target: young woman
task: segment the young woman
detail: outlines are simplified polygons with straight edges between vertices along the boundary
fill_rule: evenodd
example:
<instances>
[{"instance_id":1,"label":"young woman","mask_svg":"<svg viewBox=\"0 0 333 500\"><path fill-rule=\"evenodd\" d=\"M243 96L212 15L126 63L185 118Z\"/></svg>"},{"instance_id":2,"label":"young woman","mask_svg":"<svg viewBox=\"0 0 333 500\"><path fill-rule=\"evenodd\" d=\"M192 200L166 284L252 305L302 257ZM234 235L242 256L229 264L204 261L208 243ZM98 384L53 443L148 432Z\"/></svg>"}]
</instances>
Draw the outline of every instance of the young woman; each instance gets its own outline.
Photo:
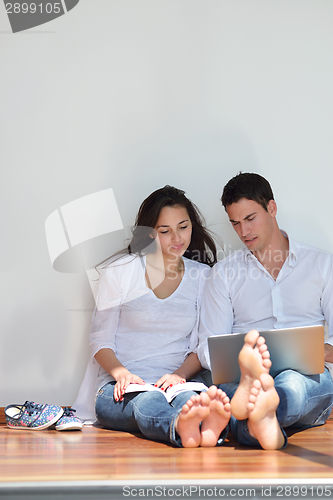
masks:
<instances>
[{"instance_id":1,"label":"young woman","mask_svg":"<svg viewBox=\"0 0 333 500\"><path fill-rule=\"evenodd\" d=\"M208 391L198 394L192 391L184 391L169 403L162 392L175 385L192 379L202 369L196 353L198 316L202 291L209 269L216 261L216 250L214 242L204 226L202 216L182 191L168 185L154 192L142 203L136 219L131 242L126 250L121 252L104 267L90 333L90 347L92 362L86 374L77 400L74 404L79 416L87 416L94 400L97 419L106 428L131 432L141 431L145 437L186 447L201 446L214 446L223 442L230 415L230 403L225 393L213 386ZM158 386L162 391L125 392L130 384L146 384Z\"/></svg>"}]
</instances>

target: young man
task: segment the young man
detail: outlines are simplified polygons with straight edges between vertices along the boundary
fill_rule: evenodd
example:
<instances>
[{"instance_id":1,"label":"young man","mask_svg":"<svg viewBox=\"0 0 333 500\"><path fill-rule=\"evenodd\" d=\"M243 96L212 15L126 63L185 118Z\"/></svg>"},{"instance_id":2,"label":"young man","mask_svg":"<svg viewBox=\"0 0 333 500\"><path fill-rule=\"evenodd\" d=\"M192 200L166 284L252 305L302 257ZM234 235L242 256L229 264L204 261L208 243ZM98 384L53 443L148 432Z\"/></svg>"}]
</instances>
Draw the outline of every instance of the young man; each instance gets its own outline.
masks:
<instances>
[{"instance_id":1,"label":"young man","mask_svg":"<svg viewBox=\"0 0 333 500\"><path fill-rule=\"evenodd\" d=\"M291 426L307 427L324 424L330 414L333 404L333 381L328 368L333 361L333 256L327 252L293 241L286 233L279 229L276 218L277 207L270 184L260 175L252 173L240 173L229 181L223 190L222 203L236 232L245 246L215 265L206 284L202 301L198 353L201 364L205 367L210 368L207 341L209 336L225 333L243 333L254 329L259 331L289 327L322 324L326 321L329 326L329 338L325 347L325 360L328 364L323 374L312 376L305 376L289 369L274 378L275 390L279 398L276 414L281 429ZM232 419L231 426L234 436L243 444L259 444L247 423L248 413L240 403L258 375L251 369L241 371L241 380L239 388L234 384L225 384L220 386L228 395L235 410L231 412L237 419ZM265 391L265 387L261 387L260 391Z\"/></svg>"}]
</instances>

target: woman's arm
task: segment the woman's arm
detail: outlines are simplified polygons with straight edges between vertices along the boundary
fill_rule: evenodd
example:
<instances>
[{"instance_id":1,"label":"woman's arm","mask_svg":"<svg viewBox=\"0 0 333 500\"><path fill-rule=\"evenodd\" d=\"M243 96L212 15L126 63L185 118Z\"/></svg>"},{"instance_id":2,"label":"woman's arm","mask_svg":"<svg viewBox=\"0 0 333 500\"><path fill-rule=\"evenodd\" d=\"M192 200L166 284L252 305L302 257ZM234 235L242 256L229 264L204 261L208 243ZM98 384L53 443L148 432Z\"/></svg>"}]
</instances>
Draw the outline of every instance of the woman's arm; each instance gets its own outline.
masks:
<instances>
[{"instance_id":1,"label":"woman's arm","mask_svg":"<svg viewBox=\"0 0 333 500\"><path fill-rule=\"evenodd\" d=\"M115 379L116 383L114 389L114 397L116 401L123 400L123 396L127 387L130 383L145 384L145 382L138 376L133 374L126 369L120 362L117 358L113 350L108 348L102 348L95 354L95 358L102 368L106 371Z\"/></svg>"},{"instance_id":2,"label":"woman's arm","mask_svg":"<svg viewBox=\"0 0 333 500\"><path fill-rule=\"evenodd\" d=\"M114 392L114 396L117 401L123 399L123 395L126 388L131 382L142 384L144 383L141 378L129 372L120 362L115 355L116 345L116 332L118 327L124 292L124 284L131 269L130 263L126 264L120 264L119 261L117 266L111 266L105 269L101 276L98 296L92 322L90 333L90 349L91 353L102 368L114 378L116 382Z\"/></svg>"},{"instance_id":3,"label":"woman's arm","mask_svg":"<svg viewBox=\"0 0 333 500\"><path fill-rule=\"evenodd\" d=\"M202 368L196 353L190 353L184 361L180 367L171 374L166 374L158 380L155 384L155 386L159 387L163 390L165 390L170 386L180 383L186 382L186 380L190 379L198 373Z\"/></svg>"}]
</instances>

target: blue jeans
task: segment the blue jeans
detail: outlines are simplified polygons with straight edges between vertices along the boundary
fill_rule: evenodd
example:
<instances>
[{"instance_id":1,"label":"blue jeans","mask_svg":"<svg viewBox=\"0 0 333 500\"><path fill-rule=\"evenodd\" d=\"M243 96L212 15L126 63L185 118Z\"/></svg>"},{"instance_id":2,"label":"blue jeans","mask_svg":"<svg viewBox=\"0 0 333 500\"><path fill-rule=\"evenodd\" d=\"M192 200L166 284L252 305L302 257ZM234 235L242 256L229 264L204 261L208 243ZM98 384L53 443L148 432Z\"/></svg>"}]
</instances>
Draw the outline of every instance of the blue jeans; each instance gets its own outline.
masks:
<instances>
[{"instance_id":1,"label":"blue jeans","mask_svg":"<svg viewBox=\"0 0 333 500\"><path fill-rule=\"evenodd\" d=\"M97 395L96 404L96 413L98 420L102 426L109 429L135 433L140 432L148 439L170 443L179 447L182 446L180 438L176 432L175 427L176 419L183 406L197 392L189 391L182 392L169 404L164 395L157 391L143 392L124 394L124 401L115 401L113 395L115 382L109 382L100 389ZM222 444L228 431L225 429L218 444Z\"/></svg>"},{"instance_id":2,"label":"blue jeans","mask_svg":"<svg viewBox=\"0 0 333 500\"><path fill-rule=\"evenodd\" d=\"M285 437L285 446L287 442L287 436L283 429L292 426L303 428L307 428L324 424L329 416L333 406L333 381L329 372L326 367L324 373L318 375L306 376L292 370L286 370L277 375L274 380L276 390L280 398L280 402L277 409L277 418L279 422L283 433ZM249 434L246 420L238 421L232 416L230 423L232 433L240 444L260 446L258 441ZM219 387L226 392L229 398L231 399L239 384L220 384Z\"/></svg>"}]
</instances>

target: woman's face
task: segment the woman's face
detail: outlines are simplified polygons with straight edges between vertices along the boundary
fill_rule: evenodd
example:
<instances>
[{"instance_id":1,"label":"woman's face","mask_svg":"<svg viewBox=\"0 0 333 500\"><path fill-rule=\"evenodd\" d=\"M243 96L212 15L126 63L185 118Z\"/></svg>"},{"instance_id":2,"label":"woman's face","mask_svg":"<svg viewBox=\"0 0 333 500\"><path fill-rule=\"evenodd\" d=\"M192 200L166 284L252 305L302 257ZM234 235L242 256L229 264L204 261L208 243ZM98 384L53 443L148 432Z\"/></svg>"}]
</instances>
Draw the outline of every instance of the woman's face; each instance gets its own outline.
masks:
<instances>
[{"instance_id":1,"label":"woman's face","mask_svg":"<svg viewBox=\"0 0 333 500\"><path fill-rule=\"evenodd\" d=\"M176 261L184 254L191 242L192 227L191 220L185 207L176 205L171 207L165 206L161 211L155 227L157 234L157 241L158 242L164 257L172 258Z\"/></svg>"}]
</instances>

